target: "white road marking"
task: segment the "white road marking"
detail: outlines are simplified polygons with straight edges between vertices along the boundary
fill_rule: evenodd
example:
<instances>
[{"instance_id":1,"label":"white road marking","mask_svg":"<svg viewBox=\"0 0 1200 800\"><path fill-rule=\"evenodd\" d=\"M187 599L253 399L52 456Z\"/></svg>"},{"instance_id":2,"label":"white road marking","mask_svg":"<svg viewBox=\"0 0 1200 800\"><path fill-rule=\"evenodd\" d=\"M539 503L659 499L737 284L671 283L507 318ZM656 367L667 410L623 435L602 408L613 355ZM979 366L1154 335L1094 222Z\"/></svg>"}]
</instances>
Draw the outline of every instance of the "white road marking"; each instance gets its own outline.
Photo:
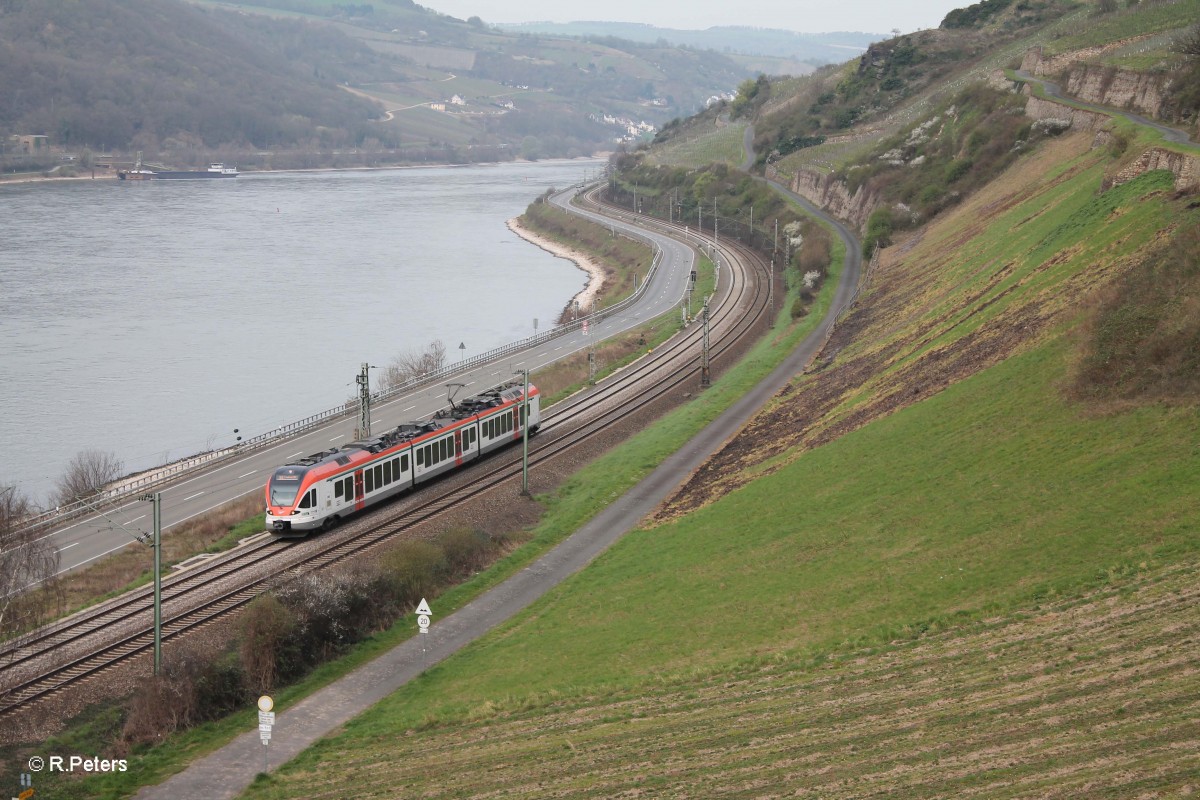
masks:
<instances>
[{"instance_id":1,"label":"white road marking","mask_svg":"<svg viewBox=\"0 0 1200 800\"><path fill-rule=\"evenodd\" d=\"M258 471L256 470L252 470L252 471L239 476L238 475L238 479L241 479L249 476L254 474Z\"/></svg>"},{"instance_id":2,"label":"white road marking","mask_svg":"<svg viewBox=\"0 0 1200 800\"><path fill-rule=\"evenodd\" d=\"M145 516L144 514L140 516L128 521L124 523L121 524L125 525L128 525L134 522L136 522L146 517Z\"/></svg>"},{"instance_id":3,"label":"white road marking","mask_svg":"<svg viewBox=\"0 0 1200 800\"><path fill-rule=\"evenodd\" d=\"M299 457L302 453L304 451L301 451L294 454L287 456L288 459Z\"/></svg>"},{"instance_id":4,"label":"white road marking","mask_svg":"<svg viewBox=\"0 0 1200 800\"><path fill-rule=\"evenodd\" d=\"M184 497L184 501L190 500L200 496L206 493L202 491L185 498Z\"/></svg>"},{"instance_id":5,"label":"white road marking","mask_svg":"<svg viewBox=\"0 0 1200 800\"><path fill-rule=\"evenodd\" d=\"M405 412L412 410L416 407L415 404L414 406L410 406L402 410Z\"/></svg>"},{"instance_id":6,"label":"white road marking","mask_svg":"<svg viewBox=\"0 0 1200 800\"><path fill-rule=\"evenodd\" d=\"M81 542L76 542L59 548L59 552L61 552L71 548L79 545Z\"/></svg>"},{"instance_id":7,"label":"white road marking","mask_svg":"<svg viewBox=\"0 0 1200 800\"><path fill-rule=\"evenodd\" d=\"M332 442L337 441L343 438L346 438L344 434L332 438L328 441Z\"/></svg>"}]
</instances>

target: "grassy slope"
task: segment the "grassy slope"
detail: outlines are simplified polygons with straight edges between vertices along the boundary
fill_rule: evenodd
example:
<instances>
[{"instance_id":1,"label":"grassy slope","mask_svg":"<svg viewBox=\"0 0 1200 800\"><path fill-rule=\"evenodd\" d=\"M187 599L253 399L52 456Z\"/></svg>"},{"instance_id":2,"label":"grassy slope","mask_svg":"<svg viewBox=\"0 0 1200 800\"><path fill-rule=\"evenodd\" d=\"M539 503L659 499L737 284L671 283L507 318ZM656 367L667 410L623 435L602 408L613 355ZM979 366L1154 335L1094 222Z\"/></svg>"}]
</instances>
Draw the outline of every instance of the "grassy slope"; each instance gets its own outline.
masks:
<instances>
[{"instance_id":1,"label":"grassy slope","mask_svg":"<svg viewBox=\"0 0 1200 800\"><path fill-rule=\"evenodd\" d=\"M1058 387L1074 355L1069 333L1081 294L1134 262L1137 250L1170 224L1195 224L1198 211L1171 197L1168 176L1156 172L1104 196L1095 193L1108 156L1067 140L1058 165L1023 160L1006 178L931 229L863 298L868 315L838 361L880 360L878 376L839 394L827 421L872 409L874 420L818 447L802 438L769 461L744 461L740 468L761 476L698 511L634 534L511 624L405 689L250 792L251 797L318 797L314 781L355 769L380 796L513 788L530 795L608 796L635 786L679 796L819 787L822 795L904 791L920 775L923 794L973 789L989 797L1061 789L1064 794L1128 796L1135 786L1187 787L1198 744L1185 725L1196 703L1186 695L1197 645L1195 600L1171 605L1167 637L1152 615L1112 620L1112 601L1088 603L1106 639L1074 641L1070 626L1054 626L1083 593L1112 591L1117 599L1143 591L1188 599L1199 557L1192 528L1200 512L1197 409L1152 406L1100 417L1063 400ZM837 723L828 722L830 684L859 681L876 676L840 701ZM1009 632L984 657L972 657L973 637L997 624ZM937 364L964 353L980 359L975 376L937 372ZM775 410L806 402L805 391L836 374L828 370L800 384ZM1061 665L1086 656L1096 695ZM880 402L905 389L917 392L912 402ZM644 731L659 731L672 748L660 751ZM931 667L929 648L951 654ZM811 670L832 653L831 673ZM934 768L944 752L956 769ZM1079 721L1099 708L1094 727ZM908 701L921 709L906 720Z\"/></svg>"}]
</instances>

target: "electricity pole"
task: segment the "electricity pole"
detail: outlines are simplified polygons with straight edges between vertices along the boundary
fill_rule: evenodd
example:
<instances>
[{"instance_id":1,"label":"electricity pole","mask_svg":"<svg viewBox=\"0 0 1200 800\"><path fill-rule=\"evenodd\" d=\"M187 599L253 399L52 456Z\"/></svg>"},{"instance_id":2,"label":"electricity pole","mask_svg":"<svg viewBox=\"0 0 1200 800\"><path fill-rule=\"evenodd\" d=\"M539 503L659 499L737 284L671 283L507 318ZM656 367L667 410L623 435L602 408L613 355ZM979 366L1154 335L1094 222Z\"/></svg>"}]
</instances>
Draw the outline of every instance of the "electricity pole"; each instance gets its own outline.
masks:
<instances>
[{"instance_id":1,"label":"electricity pole","mask_svg":"<svg viewBox=\"0 0 1200 800\"><path fill-rule=\"evenodd\" d=\"M701 387L707 387L710 385L710 375L709 352L710 341L709 314L709 303L711 296L705 300L702 312L703 335L702 344Z\"/></svg>"},{"instance_id":2,"label":"electricity pole","mask_svg":"<svg viewBox=\"0 0 1200 800\"><path fill-rule=\"evenodd\" d=\"M528 456L529 414L529 374L528 369L522 369L523 387L522 401L524 410L522 429L522 483L521 496L530 497L528 486Z\"/></svg>"},{"instance_id":3,"label":"electricity pole","mask_svg":"<svg viewBox=\"0 0 1200 800\"><path fill-rule=\"evenodd\" d=\"M145 495L138 498L143 501L149 501L153 503L153 525L152 544L154 555L153 618L154 637L153 642L153 672L156 676L160 674L162 658L161 633L161 491Z\"/></svg>"},{"instance_id":4,"label":"electricity pole","mask_svg":"<svg viewBox=\"0 0 1200 800\"><path fill-rule=\"evenodd\" d=\"M370 406L369 373L370 365L364 361L361 366L361 373L355 378L359 388L360 414L359 425L355 433L356 440L362 440L368 438L371 433Z\"/></svg>"}]
</instances>

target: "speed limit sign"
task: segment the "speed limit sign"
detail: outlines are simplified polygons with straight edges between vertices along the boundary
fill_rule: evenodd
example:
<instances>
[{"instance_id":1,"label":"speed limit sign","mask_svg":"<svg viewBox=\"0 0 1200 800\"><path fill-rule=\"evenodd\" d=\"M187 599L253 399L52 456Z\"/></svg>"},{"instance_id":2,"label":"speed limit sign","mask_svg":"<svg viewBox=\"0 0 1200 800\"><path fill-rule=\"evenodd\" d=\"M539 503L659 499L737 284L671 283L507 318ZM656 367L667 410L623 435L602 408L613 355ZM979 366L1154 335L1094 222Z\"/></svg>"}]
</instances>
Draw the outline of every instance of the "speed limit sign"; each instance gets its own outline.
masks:
<instances>
[{"instance_id":1,"label":"speed limit sign","mask_svg":"<svg viewBox=\"0 0 1200 800\"><path fill-rule=\"evenodd\" d=\"M432 613L426 600L422 598L420 603L416 609L417 621L420 633L426 633L430 627Z\"/></svg>"}]
</instances>

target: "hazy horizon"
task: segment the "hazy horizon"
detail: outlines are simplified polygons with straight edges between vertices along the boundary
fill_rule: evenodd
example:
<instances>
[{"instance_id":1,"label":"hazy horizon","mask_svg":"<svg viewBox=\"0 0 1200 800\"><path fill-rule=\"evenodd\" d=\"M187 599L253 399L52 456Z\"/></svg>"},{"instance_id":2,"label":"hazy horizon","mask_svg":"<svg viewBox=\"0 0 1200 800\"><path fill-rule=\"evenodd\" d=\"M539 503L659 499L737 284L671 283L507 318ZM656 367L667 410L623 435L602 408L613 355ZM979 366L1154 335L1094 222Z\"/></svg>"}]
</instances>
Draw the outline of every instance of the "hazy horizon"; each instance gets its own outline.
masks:
<instances>
[{"instance_id":1,"label":"hazy horizon","mask_svg":"<svg viewBox=\"0 0 1200 800\"><path fill-rule=\"evenodd\" d=\"M633 0L614 0L601 4L582 0L424 0L420 4L435 11L462 19L477 16L489 23L601 21L640 23L666 28L697 30L720 26L737 26L782 29L805 33L848 32L886 33L896 29L904 33L936 27L950 10L971 4L954 0L919 0L897 3L886 0L855 0L840 4L819 3L805 0L782 7L773 0L748 0L735 4L713 0L689 0L685 4L674 0L651 4Z\"/></svg>"}]
</instances>

